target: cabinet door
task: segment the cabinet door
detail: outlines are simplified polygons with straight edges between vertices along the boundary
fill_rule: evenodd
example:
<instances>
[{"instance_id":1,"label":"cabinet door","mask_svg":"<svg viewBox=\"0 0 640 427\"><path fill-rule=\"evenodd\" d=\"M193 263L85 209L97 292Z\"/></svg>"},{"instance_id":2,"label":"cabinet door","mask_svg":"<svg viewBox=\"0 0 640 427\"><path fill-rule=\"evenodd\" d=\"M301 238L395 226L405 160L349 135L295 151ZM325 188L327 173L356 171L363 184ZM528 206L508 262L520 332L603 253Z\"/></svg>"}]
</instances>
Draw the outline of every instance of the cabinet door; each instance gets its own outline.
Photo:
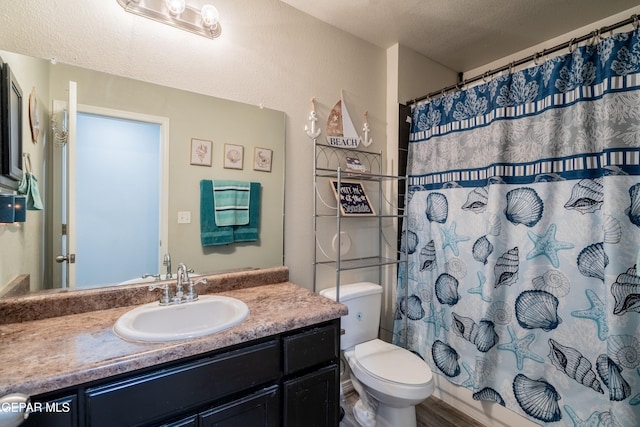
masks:
<instances>
[{"instance_id":1,"label":"cabinet door","mask_svg":"<svg viewBox=\"0 0 640 427\"><path fill-rule=\"evenodd\" d=\"M31 413L25 422L20 426L25 427L74 427L78 426L78 400L76 394L68 396L62 397L55 399L43 401L40 399L33 399L31 403L36 411Z\"/></svg>"},{"instance_id":2,"label":"cabinet door","mask_svg":"<svg viewBox=\"0 0 640 427\"><path fill-rule=\"evenodd\" d=\"M284 392L283 425L289 427L336 427L339 423L339 372L338 365L331 365L301 377L292 379L284 383Z\"/></svg>"},{"instance_id":3,"label":"cabinet door","mask_svg":"<svg viewBox=\"0 0 640 427\"><path fill-rule=\"evenodd\" d=\"M284 374L288 375L298 371L329 362L337 360L339 353L339 325L336 321L329 325L318 327L299 333L289 336L283 337L284 360Z\"/></svg>"},{"instance_id":4,"label":"cabinet door","mask_svg":"<svg viewBox=\"0 0 640 427\"><path fill-rule=\"evenodd\" d=\"M199 427L275 427L279 425L279 394L277 386L272 386L261 391L205 412L199 415Z\"/></svg>"}]
</instances>

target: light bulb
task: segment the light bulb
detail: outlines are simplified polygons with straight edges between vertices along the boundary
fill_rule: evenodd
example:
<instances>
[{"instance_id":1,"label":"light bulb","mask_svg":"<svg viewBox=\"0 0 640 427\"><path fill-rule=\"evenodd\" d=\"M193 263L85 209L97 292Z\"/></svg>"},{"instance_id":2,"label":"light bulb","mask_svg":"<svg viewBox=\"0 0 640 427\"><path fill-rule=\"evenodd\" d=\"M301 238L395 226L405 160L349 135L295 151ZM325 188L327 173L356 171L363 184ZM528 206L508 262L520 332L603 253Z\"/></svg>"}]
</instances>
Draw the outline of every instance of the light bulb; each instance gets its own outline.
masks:
<instances>
[{"instance_id":1,"label":"light bulb","mask_svg":"<svg viewBox=\"0 0 640 427\"><path fill-rule=\"evenodd\" d=\"M218 11L213 5L207 4L202 7L201 12L202 19L203 23L203 26L209 28L213 27L218 24L219 15Z\"/></svg>"},{"instance_id":2,"label":"light bulb","mask_svg":"<svg viewBox=\"0 0 640 427\"><path fill-rule=\"evenodd\" d=\"M166 4L170 14L175 16L179 15L184 11L186 7L186 3L185 0L166 0Z\"/></svg>"}]
</instances>

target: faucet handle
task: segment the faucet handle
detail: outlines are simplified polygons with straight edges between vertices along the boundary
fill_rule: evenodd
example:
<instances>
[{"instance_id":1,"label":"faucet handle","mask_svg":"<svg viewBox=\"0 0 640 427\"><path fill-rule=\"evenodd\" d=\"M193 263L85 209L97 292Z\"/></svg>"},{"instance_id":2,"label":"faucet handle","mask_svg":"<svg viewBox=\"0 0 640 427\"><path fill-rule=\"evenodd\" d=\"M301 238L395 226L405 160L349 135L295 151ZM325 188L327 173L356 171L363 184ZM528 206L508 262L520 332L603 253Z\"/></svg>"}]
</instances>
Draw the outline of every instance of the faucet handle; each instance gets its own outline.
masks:
<instances>
[{"instance_id":1,"label":"faucet handle","mask_svg":"<svg viewBox=\"0 0 640 427\"><path fill-rule=\"evenodd\" d=\"M169 253L165 253L163 260L163 264L166 268L166 279L172 279L171 266L171 258Z\"/></svg>"},{"instance_id":2,"label":"faucet handle","mask_svg":"<svg viewBox=\"0 0 640 427\"><path fill-rule=\"evenodd\" d=\"M189 290L186 296L185 297L186 301L192 302L198 300L198 295L195 290L195 285L201 284L205 284L207 283L206 279L202 278L194 282L189 281Z\"/></svg>"},{"instance_id":3,"label":"faucet handle","mask_svg":"<svg viewBox=\"0 0 640 427\"><path fill-rule=\"evenodd\" d=\"M155 279L155 281L160 281L161 279L161 274L152 274L146 273L148 274L143 274L142 277L144 279L150 277L156 278Z\"/></svg>"},{"instance_id":4,"label":"faucet handle","mask_svg":"<svg viewBox=\"0 0 640 427\"><path fill-rule=\"evenodd\" d=\"M163 295L160 297L159 301L160 305L168 305L170 304L172 299L170 294L169 285L167 284L163 284L159 285L149 285L148 290L151 291L159 289L163 291Z\"/></svg>"}]
</instances>

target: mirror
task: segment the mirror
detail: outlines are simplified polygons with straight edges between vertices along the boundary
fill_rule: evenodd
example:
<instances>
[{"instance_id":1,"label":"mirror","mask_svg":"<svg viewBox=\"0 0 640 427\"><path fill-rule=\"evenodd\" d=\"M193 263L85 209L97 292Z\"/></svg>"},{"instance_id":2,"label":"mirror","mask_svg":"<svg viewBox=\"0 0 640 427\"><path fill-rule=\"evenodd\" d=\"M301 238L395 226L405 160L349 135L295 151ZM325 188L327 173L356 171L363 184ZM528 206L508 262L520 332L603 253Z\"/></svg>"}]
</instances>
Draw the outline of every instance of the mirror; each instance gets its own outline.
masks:
<instances>
[{"instance_id":1,"label":"mirror","mask_svg":"<svg viewBox=\"0 0 640 427\"><path fill-rule=\"evenodd\" d=\"M29 275L31 291L58 287L57 279L60 275L60 265L54 262L60 238L53 201L60 193L59 167L54 160L62 146L53 136L50 124L53 101L67 99L68 80L77 82L78 105L87 106L166 118L169 122L168 179L161 192L169 196L164 213L168 231L168 242L163 242L161 252L170 254L174 271L180 261L200 274L238 269L280 266L283 262L284 153L285 141L285 113L112 75L0 50L3 61L10 64L13 73L26 94L36 91L40 134L35 143L31 141L28 101L23 103L23 152L29 154L34 175L38 178L39 188L45 202L44 211L28 211L26 223L0 226L0 292L22 275ZM220 179L259 182L261 186L259 241L202 247L200 237L200 182L204 179ZM193 164L191 139L211 141L211 165ZM259 149L270 150L272 157L268 168L262 163L254 166L254 155L265 153ZM225 152L242 147L243 157L239 164L235 156L225 164ZM123 259L108 259L109 268L117 269ZM164 272L161 261L157 272L140 271L139 275ZM188 211L191 222L184 223L184 215ZM122 209L135 209L135 206L123 206Z\"/></svg>"}]
</instances>

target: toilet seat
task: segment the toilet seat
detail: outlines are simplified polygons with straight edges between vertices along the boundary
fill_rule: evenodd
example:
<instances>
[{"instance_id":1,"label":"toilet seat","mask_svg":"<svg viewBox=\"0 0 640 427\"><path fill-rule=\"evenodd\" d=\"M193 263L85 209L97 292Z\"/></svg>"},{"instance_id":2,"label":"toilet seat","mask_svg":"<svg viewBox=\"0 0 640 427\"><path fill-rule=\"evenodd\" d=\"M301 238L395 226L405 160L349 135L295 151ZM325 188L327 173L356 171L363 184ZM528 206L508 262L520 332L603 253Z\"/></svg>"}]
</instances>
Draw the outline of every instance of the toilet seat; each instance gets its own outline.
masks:
<instances>
[{"instance_id":1,"label":"toilet seat","mask_svg":"<svg viewBox=\"0 0 640 427\"><path fill-rule=\"evenodd\" d=\"M421 358L407 350L379 339L375 339L355 346L355 360L361 369L369 375L381 381L411 388L422 388L430 385L433 379L431 371L429 367Z\"/></svg>"}]
</instances>

